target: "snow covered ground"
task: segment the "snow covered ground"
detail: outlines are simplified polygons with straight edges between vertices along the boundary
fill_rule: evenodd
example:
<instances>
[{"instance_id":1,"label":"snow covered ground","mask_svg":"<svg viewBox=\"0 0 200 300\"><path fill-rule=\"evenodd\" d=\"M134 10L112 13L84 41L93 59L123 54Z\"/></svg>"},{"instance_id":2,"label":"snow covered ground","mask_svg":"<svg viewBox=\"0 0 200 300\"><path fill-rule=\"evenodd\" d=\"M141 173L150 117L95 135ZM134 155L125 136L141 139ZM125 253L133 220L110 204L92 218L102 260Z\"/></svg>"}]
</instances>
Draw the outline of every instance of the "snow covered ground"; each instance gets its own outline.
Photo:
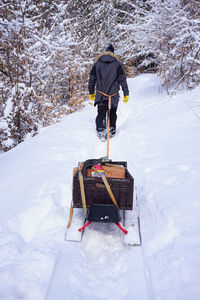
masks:
<instances>
[{"instance_id":1,"label":"snow covered ground","mask_svg":"<svg viewBox=\"0 0 200 300\"><path fill-rule=\"evenodd\" d=\"M160 91L159 83L155 75L142 75L128 81L130 90L130 101L126 104L120 102L118 112L118 132L115 138L110 141L110 157L114 160L124 160L128 162L128 169L134 177L137 187L140 210L143 245L141 249L143 269L149 289L149 299L164 300L197 300L200 296L200 241L199 237L200 195L200 120L198 120L200 87L192 91L171 98ZM0 300L24 300L45 300L54 265L62 247L71 198L72 180L72 171L79 161L106 155L106 144L99 141L96 136L94 122L97 110L88 104L83 110L67 116L62 122L41 130L40 134L27 140L10 151L0 155L0 276ZM124 245L121 240L122 234L111 226L106 229L93 224L86 232L82 242L69 247L69 251L65 250L69 256L67 266L71 275L67 282L66 299L133 299L134 292L140 284L140 280L133 281L132 276L138 263L135 250Z\"/></svg>"}]
</instances>

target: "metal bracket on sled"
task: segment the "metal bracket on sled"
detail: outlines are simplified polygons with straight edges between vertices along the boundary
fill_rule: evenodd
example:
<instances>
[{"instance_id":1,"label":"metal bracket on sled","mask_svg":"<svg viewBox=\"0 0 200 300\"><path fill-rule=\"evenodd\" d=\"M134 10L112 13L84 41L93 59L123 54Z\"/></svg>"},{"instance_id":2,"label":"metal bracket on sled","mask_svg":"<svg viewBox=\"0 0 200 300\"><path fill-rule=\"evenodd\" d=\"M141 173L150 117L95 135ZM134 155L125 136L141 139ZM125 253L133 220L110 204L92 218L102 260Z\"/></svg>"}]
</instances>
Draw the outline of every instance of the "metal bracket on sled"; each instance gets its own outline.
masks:
<instances>
[{"instance_id":1,"label":"metal bracket on sled","mask_svg":"<svg viewBox=\"0 0 200 300\"><path fill-rule=\"evenodd\" d=\"M120 223L119 223L121 219L118 208L114 205L107 205L97 204L93 204L87 211L86 218L87 222L84 225L84 226L77 230L82 231L93 222L106 223L115 223L126 235L128 232L125 228L124 229Z\"/></svg>"}]
</instances>

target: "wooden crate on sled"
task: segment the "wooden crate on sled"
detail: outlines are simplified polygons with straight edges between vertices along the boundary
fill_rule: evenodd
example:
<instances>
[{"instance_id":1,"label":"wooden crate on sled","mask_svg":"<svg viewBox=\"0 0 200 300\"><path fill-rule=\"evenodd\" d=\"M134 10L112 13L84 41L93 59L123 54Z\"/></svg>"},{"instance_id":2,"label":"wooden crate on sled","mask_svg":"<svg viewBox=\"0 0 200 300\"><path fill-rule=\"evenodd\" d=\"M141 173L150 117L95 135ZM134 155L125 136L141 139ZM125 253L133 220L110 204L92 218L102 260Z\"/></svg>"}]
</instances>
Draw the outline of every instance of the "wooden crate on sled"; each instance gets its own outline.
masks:
<instances>
[{"instance_id":1,"label":"wooden crate on sled","mask_svg":"<svg viewBox=\"0 0 200 300\"><path fill-rule=\"evenodd\" d=\"M119 209L124 210L132 210L133 206L133 200L134 180L127 168L127 162L112 162L112 161L107 164L102 163L102 167L104 168L106 177L118 205ZM91 177L91 167L89 167L83 175L84 189L85 191L86 205L88 209L92 204L101 204L112 205L113 203L111 199L103 182L101 177ZM83 207L82 203L80 185L78 171L78 167L73 177L73 208L81 208Z\"/></svg>"}]
</instances>

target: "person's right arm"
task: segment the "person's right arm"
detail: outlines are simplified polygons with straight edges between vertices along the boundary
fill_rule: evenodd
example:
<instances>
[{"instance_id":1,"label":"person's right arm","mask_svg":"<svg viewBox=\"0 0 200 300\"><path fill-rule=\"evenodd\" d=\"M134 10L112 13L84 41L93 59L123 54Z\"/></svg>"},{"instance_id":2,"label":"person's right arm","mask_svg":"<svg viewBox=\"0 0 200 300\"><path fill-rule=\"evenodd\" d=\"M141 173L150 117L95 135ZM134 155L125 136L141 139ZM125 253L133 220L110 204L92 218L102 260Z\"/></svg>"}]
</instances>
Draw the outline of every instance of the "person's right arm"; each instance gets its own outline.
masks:
<instances>
[{"instance_id":1,"label":"person's right arm","mask_svg":"<svg viewBox=\"0 0 200 300\"><path fill-rule=\"evenodd\" d=\"M89 93L90 95L94 95L95 86L96 82L96 69L95 64L94 64L90 73L89 79L88 90L89 88Z\"/></svg>"}]
</instances>

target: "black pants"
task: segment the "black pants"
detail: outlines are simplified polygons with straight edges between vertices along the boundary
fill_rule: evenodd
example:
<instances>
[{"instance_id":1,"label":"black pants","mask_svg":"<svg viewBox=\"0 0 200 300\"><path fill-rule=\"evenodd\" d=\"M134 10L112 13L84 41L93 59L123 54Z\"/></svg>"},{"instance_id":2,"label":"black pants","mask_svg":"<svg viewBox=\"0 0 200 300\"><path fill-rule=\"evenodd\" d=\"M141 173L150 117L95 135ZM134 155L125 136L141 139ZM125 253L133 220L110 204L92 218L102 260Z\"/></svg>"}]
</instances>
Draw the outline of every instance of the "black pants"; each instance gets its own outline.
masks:
<instances>
[{"instance_id":1,"label":"black pants","mask_svg":"<svg viewBox=\"0 0 200 300\"><path fill-rule=\"evenodd\" d=\"M98 112L96 119L96 129L97 131L101 131L106 129L107 122L106 121L106 116L108 109L108 101L104 101L104 102L98 104L97 107L97 114ZM110 113L110 128L116 129L117 113L116 115L117 107L115 107L111 106Z\"/></svg>"}]
</instances>

